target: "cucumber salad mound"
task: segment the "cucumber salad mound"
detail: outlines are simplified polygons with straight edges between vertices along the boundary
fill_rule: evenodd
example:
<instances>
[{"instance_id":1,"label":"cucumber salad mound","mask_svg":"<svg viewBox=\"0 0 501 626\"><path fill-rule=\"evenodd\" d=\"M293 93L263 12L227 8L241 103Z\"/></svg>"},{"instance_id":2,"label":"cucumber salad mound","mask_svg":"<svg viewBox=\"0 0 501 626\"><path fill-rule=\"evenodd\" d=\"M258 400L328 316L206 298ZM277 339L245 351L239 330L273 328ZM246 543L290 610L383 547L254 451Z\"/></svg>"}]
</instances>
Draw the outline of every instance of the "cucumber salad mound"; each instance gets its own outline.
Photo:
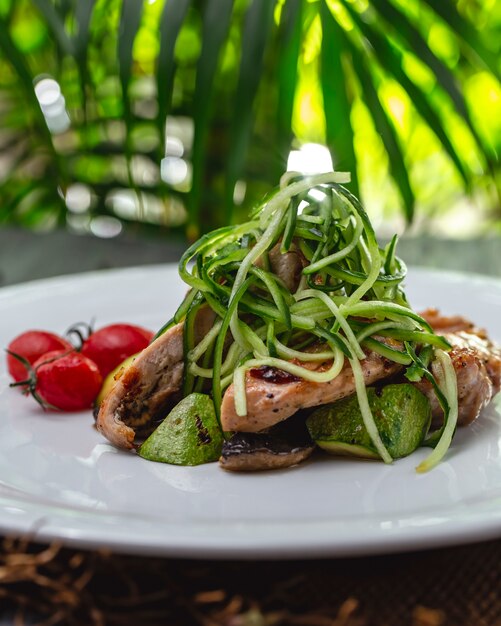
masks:
<instances>
[{"instance_id":1,"label":"cucumber salad mound","mask_svg":"<svg viewBox=\"0 0 501 626\"><path fill-rule=\"evenodd\" d=\"M443 317L433 308L418 314L410 307L403 289L406 267L396 254L396 237L381 250L368 216L358 200L342 184L350 181L348 174L331 172L306 178L290 172L284 176L279 187L252 211L247 222L222 228L203 236L186 251L179 264L179 274L189 289L173 318L158 332L152 343L108 380L97 416L97 427L108 440L120 448L135 450L145 459L185 466L218 461L224 469L237 471L282 468L298 464L318 449L334 455L347 455L390 462L426 445L431 451L417 467L419 473L432 469L446 454L457 426L470 424L500 388L501 353L484 332L460 316Z\"/></svg>"}]
</instances>

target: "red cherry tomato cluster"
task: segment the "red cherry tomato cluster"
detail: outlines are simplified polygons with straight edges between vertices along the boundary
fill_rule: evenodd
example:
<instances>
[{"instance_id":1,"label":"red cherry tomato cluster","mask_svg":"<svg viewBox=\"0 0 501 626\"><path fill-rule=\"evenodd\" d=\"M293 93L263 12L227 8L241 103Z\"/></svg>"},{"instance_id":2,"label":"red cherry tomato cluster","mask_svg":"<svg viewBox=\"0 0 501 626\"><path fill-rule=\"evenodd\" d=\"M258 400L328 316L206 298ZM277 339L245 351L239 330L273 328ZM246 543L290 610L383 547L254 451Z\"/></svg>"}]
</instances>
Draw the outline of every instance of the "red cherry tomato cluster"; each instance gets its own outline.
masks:
<instances>
[{"instance_id":1,"label":"red cherry tomato cluster","mask_svg":"<svg viewBox=\"0 0 501 626\"><path fill-rule=\"evenodd\" d=\"M16 382L26 380L28 376L28 372L26 366L13 355L18 355L24 358L32 365L41 357L48 352L56 350L72 350L73 346L69 341L50 332L33 330L24 333L15 338L8 346L9 351L7 358L8 369L11 376Z\"/></svg>"},{"instance_id":2,"label":"red cherry tomato cluster","mask_svg":"<svg viewBox=\"0 0 501 626\"><path fill-rule=\"evenodd\" d=\"M144 349L150 343L154 333L143 328L128 324L112 324L104 327L94 332L90 331L87 337L82 339L82 344L78 349L66 339L50 332L38 330L31 330L23 333L11 341L7 349L7 364L9 373L14 380L13 386L19 386L26 393L30 393L43 407L69 411L76 411L91 408L101 388L104 378L126 358Z\"/></svg>"}]
</instances>

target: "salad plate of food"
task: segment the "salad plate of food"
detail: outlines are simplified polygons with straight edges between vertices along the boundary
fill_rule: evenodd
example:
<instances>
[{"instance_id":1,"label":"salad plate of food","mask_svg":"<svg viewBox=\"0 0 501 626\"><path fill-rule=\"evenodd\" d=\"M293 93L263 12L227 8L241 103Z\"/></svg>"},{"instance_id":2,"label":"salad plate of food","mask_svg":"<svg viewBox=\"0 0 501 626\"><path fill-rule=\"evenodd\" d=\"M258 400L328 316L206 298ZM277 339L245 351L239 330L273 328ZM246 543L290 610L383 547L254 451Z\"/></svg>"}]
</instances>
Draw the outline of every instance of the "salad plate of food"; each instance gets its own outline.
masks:
<instances>
[{"instance_id":1,"label":"salad plate of food","mask_svg":"<svg viewBox=\"0 0 501 626\"><path fill-rule=\"evenodd\" d=\"M364 208L346 189L347 175L333 172L312 177L287 175L242 224L228 226L205 235L187 249L178 266L156 266L63 277L6 288L0 291L1 342L10 351L1 371L0 527L2 531L71 544L145 554L227 558L345 556L423 548L501 536L501 414L498 394L501 375L501 281L479 276L410 268L397 255L397 238L381 249ZM56 350L25 350L26 343L12 341L29 329L42 328L56 334L76 320L96 318L105 329L84 337L77 326ZM120 339L129 343L127 354L119 351L109 328L121 326ZM13 367L25 370L15 377Z\"/></svg>"}]
</instances>

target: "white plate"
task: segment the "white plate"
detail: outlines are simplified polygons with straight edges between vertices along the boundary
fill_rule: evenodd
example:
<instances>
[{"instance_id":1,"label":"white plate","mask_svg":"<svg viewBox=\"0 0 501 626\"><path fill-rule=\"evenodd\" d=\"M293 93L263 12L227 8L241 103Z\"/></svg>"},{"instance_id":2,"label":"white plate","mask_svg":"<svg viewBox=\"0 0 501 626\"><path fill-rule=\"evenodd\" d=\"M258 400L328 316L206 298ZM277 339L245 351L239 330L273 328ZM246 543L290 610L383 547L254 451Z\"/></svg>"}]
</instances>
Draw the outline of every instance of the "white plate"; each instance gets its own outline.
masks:
<instances>
[{"instance_id":1,"label":"white plate","mask_svg":"<svg viewBox=\"0 0 501 626\"><path fill-rule=\"evenodd\" d=\"M370 462L317 458L290 470L245 475L226 473L215 464L189 468L146 462L133 454L115 450L94 429L90 412L74 414L43 413L34 402L9 387L4 362L0 371L0 530L6 533L29 534L41 540L59 539L70 545L93 547L106 546L118 551L157 555L229 558L346 556L414 549L501 537L501 411L492 404L474 425L459 431L445 461L427 475L417 475L413 469L429 451L423 449L391 466ZM94 273L30 283L0 290L0 347L23 330L36 327L62 332L75 321L97 319L98 326L109 322L130 321L155 329L168 319L185 291L173 266ZM494 338L501 341L501 280L418 269L410 269L407 291L416 309L435 304L448 313L460 312L488 328Z\"/></svg>"}]
</instances>

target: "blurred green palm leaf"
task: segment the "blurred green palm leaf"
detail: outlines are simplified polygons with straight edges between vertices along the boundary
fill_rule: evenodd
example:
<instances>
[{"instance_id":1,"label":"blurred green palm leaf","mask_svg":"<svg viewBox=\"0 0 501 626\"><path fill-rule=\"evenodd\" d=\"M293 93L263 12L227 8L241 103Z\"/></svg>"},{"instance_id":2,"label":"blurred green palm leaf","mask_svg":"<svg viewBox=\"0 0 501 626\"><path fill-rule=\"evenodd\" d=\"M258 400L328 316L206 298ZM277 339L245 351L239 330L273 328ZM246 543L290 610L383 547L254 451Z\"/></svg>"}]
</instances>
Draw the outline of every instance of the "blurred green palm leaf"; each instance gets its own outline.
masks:
<instances>
[{"instance_id":1,"label":"blurred green palm leaf","mask_svg":"<svg viewBox=\"0 0 501 626\"><path fill-rule=\"evenodd\" d=\"M365 133L376 136L406 220L411 221L421 194L411 142L415 128L423 128L466 193L475 194L479 188L490 190L492 206L500 206L492 192L499 177L500 132L491 132L464 93L473 76L499 92L499 21L491 20L487 3L420 0L149 0L13 0L4 2L0 20L0 94L2 125L0 148L10 164L0 181L1 221L28 225L61 223L73 211L84 229L96 214L131 222L187 230L190 237L240 216L238 205L247 206L273 185L286 168L289 152L301 142L314 141L328 145L335 167L352 171L352 191L364 193L367 174L364 164ZM50 133L34 92L34 84L47 75L55 79L63 92L71 124L61 132ZM72 208L66 192L77 183L86 187L87 202ZM471 21L469 4L482 8L485 23L492 23L488 35ZM367 123L360 127L362 111Z\"/></svg>"}]
</instances>

